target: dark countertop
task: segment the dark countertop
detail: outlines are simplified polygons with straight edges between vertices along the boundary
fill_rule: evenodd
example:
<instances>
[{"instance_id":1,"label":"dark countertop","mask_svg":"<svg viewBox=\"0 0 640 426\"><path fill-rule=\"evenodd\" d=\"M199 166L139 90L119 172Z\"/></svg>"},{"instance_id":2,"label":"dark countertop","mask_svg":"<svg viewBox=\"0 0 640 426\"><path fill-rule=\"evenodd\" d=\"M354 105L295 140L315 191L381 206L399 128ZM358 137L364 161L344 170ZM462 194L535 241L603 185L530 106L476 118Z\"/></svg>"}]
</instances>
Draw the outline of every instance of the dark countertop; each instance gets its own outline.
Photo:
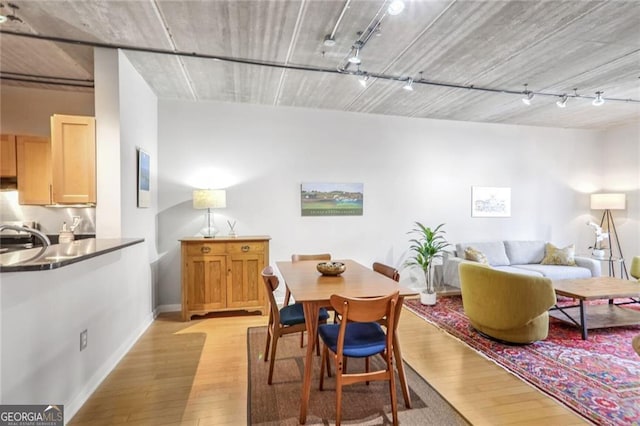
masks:
<instances>
[{"instance_id":1,"label":"dark countertop","mask_svg":"<svg viewBox=\"0 0 640 426\"><path fill-rule=\"evenodd\" d=\"M41 247L6 253L0 255L0 272L10 272L33 271L49 270L58 268L82 261L130 246L143 242L144 238L125 238L103 239L89 238L61 244L55 244L50 246L45 249Z\"/></svg>"}]
</instances>

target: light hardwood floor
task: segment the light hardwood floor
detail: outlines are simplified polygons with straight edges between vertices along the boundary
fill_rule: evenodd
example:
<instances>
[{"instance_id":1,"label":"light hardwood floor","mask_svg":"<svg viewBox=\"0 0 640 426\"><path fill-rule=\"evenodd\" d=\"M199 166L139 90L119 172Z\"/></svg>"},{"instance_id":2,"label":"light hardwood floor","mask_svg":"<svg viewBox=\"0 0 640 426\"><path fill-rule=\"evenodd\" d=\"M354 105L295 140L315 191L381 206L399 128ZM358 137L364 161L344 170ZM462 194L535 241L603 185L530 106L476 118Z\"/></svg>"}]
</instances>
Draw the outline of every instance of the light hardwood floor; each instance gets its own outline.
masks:
<instances>
[{"instance_id":1,"label":"light hardwood floor","mask_svg":"<svg viewBox=\"0 0 640 426\"><path fill-rule=\"evenodd\" d=\"M77 426L122 424L133 425L246 425L247 371L246 328L266 324L266 316L218 316L181 323L178 313L160 315L136 344L68 424ZM465 345L424 321L405 309L399 327L403 357L417 371L474 425L529 424L563 425L588 424L572 412L474 352Z\"/></svg>"}]
</instances>

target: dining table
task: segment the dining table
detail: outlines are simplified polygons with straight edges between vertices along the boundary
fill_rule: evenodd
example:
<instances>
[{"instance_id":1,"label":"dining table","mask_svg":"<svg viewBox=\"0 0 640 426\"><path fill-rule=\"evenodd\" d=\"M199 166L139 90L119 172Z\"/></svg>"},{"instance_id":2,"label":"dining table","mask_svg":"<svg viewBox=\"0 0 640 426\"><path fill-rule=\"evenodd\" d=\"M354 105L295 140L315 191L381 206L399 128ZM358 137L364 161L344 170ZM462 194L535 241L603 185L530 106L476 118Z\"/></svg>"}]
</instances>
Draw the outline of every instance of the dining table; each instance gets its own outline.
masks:
<instances>
[{"instance_id":1,"label":"dining table","mask_svg":"<svg viewBox=\"0 0 640 426\"><path fill-rule=\"evenodd\" d=\"M397 282L353 260L348 259L333 261L346 264L346 270L338 276L326 276L317 271L318 260L302 261L280 261L275 263L288 289L295 300L303 305L307 333L309 337L306 351L299 420L300 424L305 424L310 394L313 369L314 344L315 340L312 336L317 335L319 319L319 311L321 307L331 307L330 300L331 295L337 294L348 297L358 297L365 298L385 296L395 292L399 291L398 308L395 312L395 329L393 347L395 362L406 408L411 408L410 396L403 364L397 329L400 317L402 304L405 297L418 295L418 291L402 286Z\"/></svg>"}]
</instances>

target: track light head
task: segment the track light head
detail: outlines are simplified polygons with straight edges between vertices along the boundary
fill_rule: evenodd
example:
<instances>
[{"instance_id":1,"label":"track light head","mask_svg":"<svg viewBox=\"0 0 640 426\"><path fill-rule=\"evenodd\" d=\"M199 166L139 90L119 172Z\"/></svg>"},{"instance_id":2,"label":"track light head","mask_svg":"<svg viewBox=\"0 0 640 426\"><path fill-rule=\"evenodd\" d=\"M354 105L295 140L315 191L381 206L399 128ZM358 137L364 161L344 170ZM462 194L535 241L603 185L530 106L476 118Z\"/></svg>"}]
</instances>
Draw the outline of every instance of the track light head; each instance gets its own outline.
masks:
<instances>
[{"instance_id":1,"label":"track light head","mask_svg":"<svg viewBox=\"0 0 640 426\"><path fill-rule=\"evenodd\" d=\"M604 104L605 102L606 101L602 98L602 94L605 93L601 91L597 91L596 94L596 98L592 101L592 105L596 106L600 106Z\"/></svg>"},{"instance_id":2,"label":"track light head","mask_svg":"<svg viewBox=\"0 0 640 426\"><path fill-rule=\"evenodd\" d=\"M368 81L370 77L367 73L363 73L359 75L358 79L360 84L365 88L367 87Z\"/></svg>"},{"instance_id":3,"label":"track light head","mask_svg":"<svg viewBox=\"0 0 640 426\"><path fill-rule=\"evenodd\" d=\"M392 0L387 9L387 13L390 15L397 15L401 13L404 10L405 6L404 1L400 0Z\"/></svg>"},{"instance_id":4,"label":"track light head","mask_svg":"<svg viewBox=\"0 0 640 426\"><path fill-rule=\"evenodd\" d=\"M361 62L361 60L359 56L360 47L358 46L359 47L355 47L355 54L350 57L349 57L348 61L353 64L360 64Z\"/></svg>"},{"instance_id":5,"label":"track light head","mask_svg":"<svg viewBox=\"0 0 640 426\"><path fill-rule=\"evenodd\" d=\"M335 46L336 42L334 38L329 34L327 34L324 39L323 41L323 45L327 47L331 47Z\"/></svg>"},{"instance_id":6,"label":"track light head","mask_svg":"<svg viewBox=\"0 0 640 426\"><path fill-rule=\"evenodd\" d=\"M412 91L414 90L413 86L413 82L414 82L413 78L409 77L405 84L403 85L403 89L408 91Z\"/></svg>"},{"instance_id":7,"label":"track light head","mask_svg":"<svg viewBox=\"0 0 640 426\"><path fill-rule=\"evenodd\" d=\"M565 108L568 100L568 96L565 94L560 97L560 100L557 101L556 104L559 108Z\"/></svg>"},{"instance_id":8,"label":"track light head","mask_svg":"<svg viewBox=\"0 0 640 426\"><path fill-rule=\"evenodd\" d=\"M525 97L522 98L522 102L526 105L531 105L532 100L534 97L535 96L533 92L529 91L525 91Z\"/></svg>"}]
</instances>

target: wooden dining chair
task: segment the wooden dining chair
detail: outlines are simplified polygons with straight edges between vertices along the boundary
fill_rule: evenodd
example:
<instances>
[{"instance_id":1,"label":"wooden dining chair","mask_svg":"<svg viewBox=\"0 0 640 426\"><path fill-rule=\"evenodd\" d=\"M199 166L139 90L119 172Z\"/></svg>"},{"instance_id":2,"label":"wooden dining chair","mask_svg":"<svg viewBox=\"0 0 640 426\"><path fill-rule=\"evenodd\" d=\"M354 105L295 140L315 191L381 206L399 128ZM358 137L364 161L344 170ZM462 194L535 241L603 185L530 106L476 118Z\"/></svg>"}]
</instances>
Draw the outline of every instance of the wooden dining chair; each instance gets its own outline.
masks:
<instances>
[{"instance_id":1,"label":"wooden dining chair","mask_svg":"<svg viewBox=\"0 0 640 426\"><path fill-rule=\"evenodd\" d=\"M267 337L264 355L264 362L270 360L268 383L271 386L278 339L283 335L300 332L304 333L306 327L304 313L302 305L298 303L286 306L279 309L275 299L274 292L279 285L279 279L275 275L272 267L268 266L262 270L262 275L265 286L270 308L267 330ZM329 315L325 308L320 308L319 323L326 323Z\"/></svg>"},{"instance_id":2,"label":"wooden dining chair","mask_svg":"<svg viewBox=\"0 0 640 426\"><path fill-rule=\"evenodd\" d=\"M398 270L392 267L378 262L374 262L372 266L373 270L392 279L397 282L399 282L400 276Z\"/></svg>"},{"instance_id":3,"label":"wooden dining chair","mask_svg":"<svg viewBox=\"0 0 640 426\"><path fill-rule=\"evenodd\" d=\"M342 387L348 385L360 382L379 381L388 381L392 408L393 424L398 425L397 412L397 405L393 359L394 325L395 311L398 304L399 292L397 291L387 296L372 298L350 298L338 295L332 295L330 299L331 305L342 317L340 324L324 324L319 327L319 335L324 345L322 356L319 389L323 390L325 364L329 376L331 369L329 358L329 351L331 351L336 370L336 425L340 425L341 417ZM343 369L345 357L358 358L365 358L365 373L355 373L347 374ZM370 371L369 357L381 354L385 362L385 369ZM385 317L389 320L385 331L377 321Z\"/></svg>"}]
</instances>

